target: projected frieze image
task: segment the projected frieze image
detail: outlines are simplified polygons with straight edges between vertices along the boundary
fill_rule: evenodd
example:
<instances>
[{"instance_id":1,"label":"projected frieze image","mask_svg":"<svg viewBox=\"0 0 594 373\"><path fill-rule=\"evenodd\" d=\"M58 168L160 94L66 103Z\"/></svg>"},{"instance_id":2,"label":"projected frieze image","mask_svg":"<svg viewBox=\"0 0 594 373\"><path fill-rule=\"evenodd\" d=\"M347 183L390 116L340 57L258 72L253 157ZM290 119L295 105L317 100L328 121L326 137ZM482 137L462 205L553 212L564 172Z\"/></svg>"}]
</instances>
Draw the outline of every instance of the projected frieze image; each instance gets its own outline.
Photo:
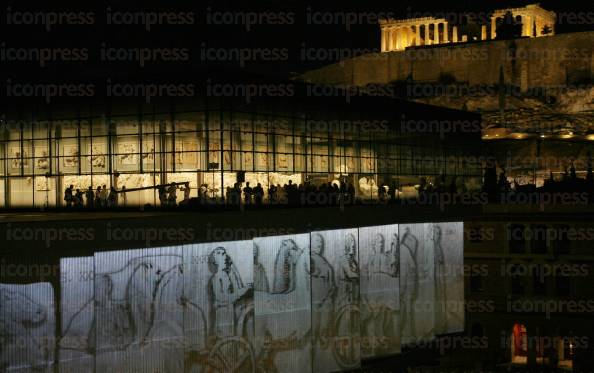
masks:
<instances>
[{"instance_id":1,"label":"projected frieze image","mask_svg":"<svg viewBox=\"0 0 594 373\"><path fill-rule=\"evenodd\" d=\"M22 372L51 372L53 368L55 347L54 343L55 315L53 296L53 290L50 283L37 283L26 285L0 284L0 338L1 342L0 353L0 367L1 371Z\"/></svg>"},{"instance_id":2,"label":"projected frieze image","mask_svg":"<svg viewBox=\"0 0 594 373\"><path fill-rule=\"evenodd\" d=\"M92 256L60 259L60 281L25 284L0 284L0 338L0 369L11 372L75 372L86 371L107 372L330 372L352 370L361 366L361 359L398 354L402 347L430 341L439 335L464 332L463 247L463 223L422 223L366 227L257 238L252 240L198 244L96 253ZM54 305L54 294L59 294L59 308Z\"/></svg>"},{"instance_id":3,"label":"projected frieze image","mask_svg":"<svg viewBox=\"0 0 594 373\"><path fill-rule=\"evenodd\" d=\"M430 224L423 223L419 224L404 224L399 226L401 258L400 266L401 278L400 284L401 298L401 344L413 344L428 341L434 338L435 321L434 308L435 295L434 280L434 269L433 254L429 235Z\"/></svg>"},{"instance_id":4,"label":"projected frieze image","mask_svg":"<svg viewBox=\"0 0 594 373\"><path fill-rule=\"evenodd\" d=\"M464 331L464 303L463 268L463 227L463 223L440 223L431 225L432 233L429 235L433 242L435 269L435 334L442 334L460 332Z\"/></svg>"},{"instance_id":5,"label":"projected frieze image","mask_svg":"<svg viewBox=\"0 0 594 373\"><path fill-rule=\"evenodd\" d=\"M94 356L96 343L94 281L94 257L83 257L81 258L65 258L60 261L61 313L62 328L59 340L60 362L60 372L79 372L94 364Z\"/></svg>"},{"instance_id":6,"label":"projected frieze image","mask_svg":"<svg viewBox=\"0 0 594 373\"><path fill-rule=\"evenodd\" d=\"M268 237L254 239L254 266L263 269L258 275L258 285L255 289L254 298L256 314L255 331L256 352L259 356L259 363L264 371L300 372L311 371L312 356L311 351L311 295L309 237L308 233L297 235Z\"/></svg>"},{"instance_id":7,"label":"projected frieze image","mask_svg":"<svg viewBox=\"0 0 594 373\"><path fill-rule=\"evenodd\" d=\"M310 273L312 293L312 335L313 371L331 371L357 368L360 364L360 311L359 307L360 291L360 278L358 236L357 229L311 232L311 260Z\"/></svg>"},{"instance_id":8,"label":"projected frieze image","mask_svg":"<svg viewBox=\"0 0 594 373\"><path fill-rule=\"evenodd\" d=\"M398 229L398 224L378 227L359 228L359 240L361 247L361 287L362 341L361 352L364 357L392 354L400 352L400 335L399 331L400 305L400 241Z\"/></svg>"},{"instance_id":9,"label":"projected frieze image","mask_svg":"<svg viewBox=\"0 0 594 373\"><path fill-rule=\"evenodd\" d=\"M183 308L182 247L177 247L103 253L95 254L95 287L96 368L99 372L122 368L127 371L144 371L158 368L159 371L180 371L183 367Z\"/></svg>"},{"instance_id":10,"label":"projected frieze image","mask_svg":"<svg viewBox=\"0 0 594 373\"><path fill-rule=\"evenodd\" d=\"M186 344L186 370L191 371L251 372L255 371L254 334L254 324L255 320L252 273L253 269L252 256L247 254L252 250L252 241L238 241L221 243L192 245L184 248L184 291L186 304L184 322L184 332Z\"/></svg>"}]
</instances>

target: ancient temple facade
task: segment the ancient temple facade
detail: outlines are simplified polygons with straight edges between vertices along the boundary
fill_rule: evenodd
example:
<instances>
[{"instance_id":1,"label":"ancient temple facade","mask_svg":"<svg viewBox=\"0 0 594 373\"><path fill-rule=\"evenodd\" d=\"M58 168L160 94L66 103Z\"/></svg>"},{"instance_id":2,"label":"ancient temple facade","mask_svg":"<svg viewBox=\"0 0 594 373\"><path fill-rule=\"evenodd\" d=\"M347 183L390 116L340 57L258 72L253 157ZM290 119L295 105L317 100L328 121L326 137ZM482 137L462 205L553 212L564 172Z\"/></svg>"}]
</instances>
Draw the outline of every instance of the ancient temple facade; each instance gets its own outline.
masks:
<instances>
[{"instance_id":1,"label":"ancient temple facade","mask_svg":"<svg viewBox=\"0 0 594 373\"><path fill-rule=\"evenodd\" d=\"M480 35L474 36L464 33L459 24L451 24L446 18L427 17L407 19L386 19L380 21L381 35L381 52L402 51L409 47L414 47L467 42L471 40L492 40L497 38L497 27L505 18L508 13L512 15L514 23L521 26L521 37L538 37L555 34L556 13L544 9L538 4L532 4L521 8L509 8L496 10L491 14L488 24L480 24Z\"/></svg>"}]
</instances>

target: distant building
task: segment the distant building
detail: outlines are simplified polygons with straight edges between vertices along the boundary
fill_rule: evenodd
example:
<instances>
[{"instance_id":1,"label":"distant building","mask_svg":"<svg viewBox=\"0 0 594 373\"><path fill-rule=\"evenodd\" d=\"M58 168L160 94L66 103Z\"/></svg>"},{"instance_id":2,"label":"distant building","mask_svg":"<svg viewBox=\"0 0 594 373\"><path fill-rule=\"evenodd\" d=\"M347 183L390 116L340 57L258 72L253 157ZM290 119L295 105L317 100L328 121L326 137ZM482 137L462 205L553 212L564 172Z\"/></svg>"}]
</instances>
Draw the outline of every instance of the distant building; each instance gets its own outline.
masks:
<instances>
[{"instance_id":1,"label":"distant building","mask_svg":"<svg viewBox=\"0 0 594 373\"><path fill-rule=\"evenodd\" d=\"M381 52L402 51L409 47L414 47L466 42L474 40L492 40L498 37L497 32L498 26L505 22L508 14L512 16L512 22L516 25L521 25L521 37L538 37L555 34L556 13L545 10L538 4L532 4L521 8L510 8L495 10L491 15L489 24L476 24L480 29L480 35L470 35L463 30L465 24L477 22L470 16L464 17L456 24L450 24L446 18L427 17L407 19L388 19L380 21L381 35Z\"/></svg>"}]
</instances>

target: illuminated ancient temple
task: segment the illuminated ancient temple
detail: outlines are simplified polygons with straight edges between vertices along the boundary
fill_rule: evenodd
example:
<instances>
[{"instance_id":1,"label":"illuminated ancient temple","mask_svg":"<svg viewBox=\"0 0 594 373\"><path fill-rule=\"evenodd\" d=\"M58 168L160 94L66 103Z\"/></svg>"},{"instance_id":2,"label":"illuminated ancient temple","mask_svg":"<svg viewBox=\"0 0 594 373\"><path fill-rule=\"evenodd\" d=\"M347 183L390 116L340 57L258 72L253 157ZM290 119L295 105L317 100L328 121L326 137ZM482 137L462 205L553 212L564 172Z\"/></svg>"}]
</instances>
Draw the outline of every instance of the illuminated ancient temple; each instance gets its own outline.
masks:
<instances>
[{"instance_id":1,"label":"illuminated ancient temple","mask_svg":"<svg viewBox=\"0 0 594 373\"><path fill-rule=\"evenodd\" d=\"M465 17L455 24L451 24L446 18L426 17L403 19L387 19L380 21L381 35L381 52L402 51L409 47L414 47L466 42L474 40L492 40L497 38L497 28L504 20L506 14L510 13L515 23L522 26L521 37L538 37L555 34L556 13L545 10L538 4L532 4L521 8L510 8L495 10L490 16L489 22L485 24L477 24L480 29L480 35L470 35L460 29L469 22L475 22L471 16Z\"/></svg>"}]
</instances>

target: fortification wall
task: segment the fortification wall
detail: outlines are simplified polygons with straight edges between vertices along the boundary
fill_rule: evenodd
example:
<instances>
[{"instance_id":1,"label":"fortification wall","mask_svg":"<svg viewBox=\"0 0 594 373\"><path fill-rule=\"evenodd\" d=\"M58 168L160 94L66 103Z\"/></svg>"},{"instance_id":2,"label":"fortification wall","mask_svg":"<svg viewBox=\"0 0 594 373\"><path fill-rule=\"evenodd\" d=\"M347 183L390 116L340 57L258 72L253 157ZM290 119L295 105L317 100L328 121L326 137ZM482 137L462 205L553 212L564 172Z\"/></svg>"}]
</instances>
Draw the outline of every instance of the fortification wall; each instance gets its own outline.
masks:
<instances>
[{"instance_id":1,"label":"fortification wall","mask_svg":"<svg viewBox=\"0 0 594 373\"><path fill-rule=\"evenodd\" d=\"M582 32L537 38L525 38L512 40L490 41L412 49L396 52L369 54L344 61L302 74L304 81L323 84L364 86L370 84L384 84L411 79L415 81L437 81L444 73L454 77L456 81L472 85L489 85L499 82L501 66L505 82L525 90L535 87L563 86L582 83L594 79L594 32Z\"/></svg>"}]
</instances>

